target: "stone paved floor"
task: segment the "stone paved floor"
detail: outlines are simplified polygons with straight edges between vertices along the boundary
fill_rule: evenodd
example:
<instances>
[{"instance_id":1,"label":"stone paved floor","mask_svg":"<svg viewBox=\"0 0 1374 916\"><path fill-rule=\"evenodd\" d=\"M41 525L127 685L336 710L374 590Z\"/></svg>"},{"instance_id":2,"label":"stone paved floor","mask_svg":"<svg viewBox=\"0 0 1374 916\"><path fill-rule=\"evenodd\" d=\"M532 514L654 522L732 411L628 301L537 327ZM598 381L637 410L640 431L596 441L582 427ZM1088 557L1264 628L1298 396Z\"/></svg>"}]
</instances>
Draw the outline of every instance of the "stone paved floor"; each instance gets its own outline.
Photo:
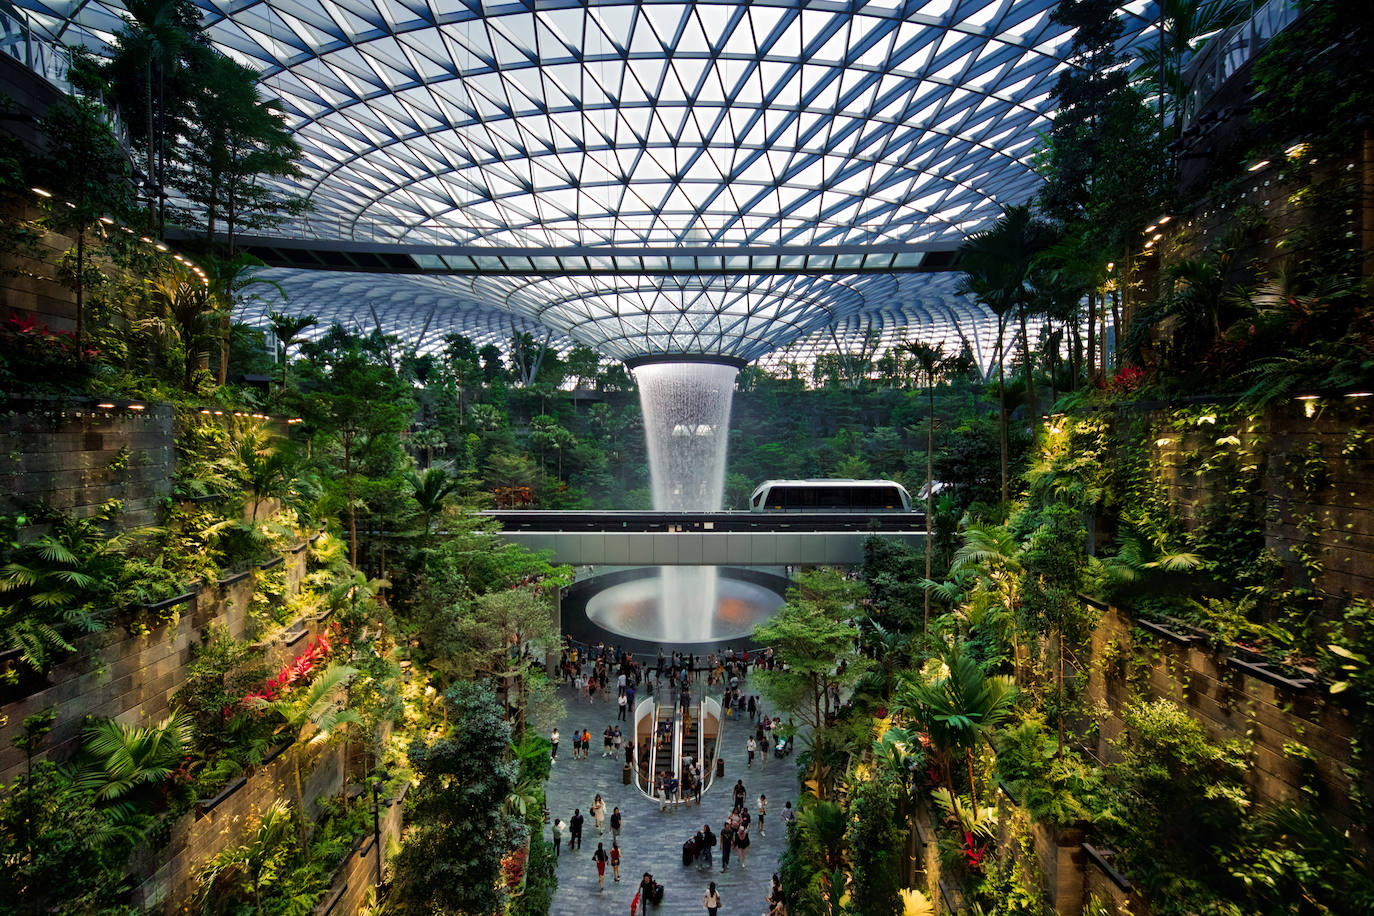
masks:
<instances>
[{"instance_id":1,"label":"stone paved floor","mask_svg":"<svg viewBox=\"0 0 1374 916\"><path fill-rule=\"evenodd\" d=\"M559 725L561 737L559 756L546 789L550 815L568 822L577 806L586 818L581 851L569 851L567 830L558 868L559 884L551 911L552 916L627 916L639 880L647 870L666 888L662 906L649 908L656 916L705 916L701 900L709 882L715 880L723 903L719 916L758 916L766 911L765 898L784 843L780 812L788 799L796 806L797 780L794 757L746 767L746 742L753 729L746 714L743 720L725 719L723 742L725 773L703 796L701 805L660 813L657 804L621 781L623 759L601 758L600 732L609 724L615 724L615 703L599 699L592 705L565 687L561 689L569 712ZM760 792L769 797L766 836L758 837L756 818L746 866L742 867L733 856L728 871L721 872L719 845L713 851L714 869L682 866L681 844L707 821L717 835L731 807L731 792L737 779L743 779L752 815L757 815L756 802ZM619 843L622 851L621 884L615 884L608 865L604 892L599 890L593 856L598 840L610 848L609 813L619 805L624 821ZM588 760L572 760L570 736L575 726L591 731L594 745ZM601 837L587 811L598 791L605 801L608 823ZM668 702L667 685L658 692L659 702ZM551 839L551 829L545 826L545 839Z\"/></svg>"}]
</instances>

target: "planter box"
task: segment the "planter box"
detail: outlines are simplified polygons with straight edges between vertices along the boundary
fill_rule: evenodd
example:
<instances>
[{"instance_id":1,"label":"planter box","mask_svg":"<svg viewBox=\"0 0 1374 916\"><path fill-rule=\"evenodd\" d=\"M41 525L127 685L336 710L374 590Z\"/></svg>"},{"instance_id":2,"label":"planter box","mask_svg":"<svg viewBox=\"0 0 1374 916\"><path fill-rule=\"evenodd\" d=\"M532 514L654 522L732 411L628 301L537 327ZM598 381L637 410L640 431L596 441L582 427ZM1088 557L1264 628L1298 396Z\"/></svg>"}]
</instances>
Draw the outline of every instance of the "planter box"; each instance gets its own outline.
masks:
<instances>
[{"instance_id":1,"label":"planter box","mask_svg":"<svg viewBox=\"0 0 1374 916\"><path fill-rule=\"evenodd\" d=\"M1151 620L1139 619L1135 622L1141 629L1180 645L1190 646L1196 637Z\"/></svg>"},{"instance_id":2,"label":"planter box","mask_svg":"<svg viewBox=\"0 0 1374 916\"><path fill-rule=\"evenodd\" d=\"M1099 869L1120 890L1127 892L1132 890L1131 882L1111 865L1111 859L1115 857L1115 852L1108 849L1100 849L1086 842L1082 844L1082 851L1087 855L1088 861Z\"/></svg>"},{"instance_id":3,"label":"planter box","mask_svg":"<svg viewBox=\"0 0 1374 916\"><path fill-rule=\"evenodd\" d=\"M272 569L283 564L284 562L284 558L279 556L257 564L257 568L264 571Z\"/></svg>"},{"instance_id":4,"label":"planter box","mask_svg":"<svg viewBox=\"0 0 1374 916\"><path fill-rule=\"evenodd\" d=\"M1229 666L1261 681L1274 686L1297 692L1303 692L1313 686L1314 681L1308 677L1294 678L1288 677L1263 663L1248 661L1231 655L1226 661Z\"/></svg>"},{"instance_id":5,"label":"planter box","mask_svg":"<svg viewBox=\"0 0 1374 916\"><path fill-rule=\"evenodd\" d=\"M249 569L233 573L217 580L217 585L222 588L230 586L245 579L252 574L253 570Z\"/></svg>"},{"instance_id":6,"label":"planter box","mask_svg":"<svg viewBox=\"0 0 1374 916\"><path fill-rule=\"evenodd\" d=\"M270 763L279 757L295 743L296 738L291 738L272 748L264 757L262 763L264 765Z\"/></svg>"},{"instance_id":7,"label":"planter box","mask_svg":"<svg viewBox=\"0 0 1374 916\"><path fill-rule=\"evenodd\" d=\"M247 784L247 776L241 776L231 781L218 795L208 799L200 799L195 803L197 811L202 815L211 811Z\"/></svg>"},{"instance_id":8,"label":"planter box","mask_svg":"<svg viewBox=\"0 0 1374 916\"><path fill-rule=\"evenodd\" d=\"M305 550L309 545L310 541L304 541L290 548L289 552L293 554L298 554Z\"/></svg>"},{"instance_id":9,"label":"planter box","mask_svg":"<svg viewBox=\"0 0 1374 916\"><path fill-rule=\"evenodd\" d=\"M156 613L193 600L197 594L196 590L192 590L182 594L155 603L142 605L145 611Z\"/></svg>"},{"instance_id":10,"label":"planter box","mask_svg":"<svg viewBox=\"0 0 1374 916\"><path fill-rule=\"evenodd\" d=\"M216 502L225 500L227 498L226 494L218 493L214 493L195 496L185 496L179 495L174 498L179 502L194 504L203 504Z\"/></svg>"}]
</instances>

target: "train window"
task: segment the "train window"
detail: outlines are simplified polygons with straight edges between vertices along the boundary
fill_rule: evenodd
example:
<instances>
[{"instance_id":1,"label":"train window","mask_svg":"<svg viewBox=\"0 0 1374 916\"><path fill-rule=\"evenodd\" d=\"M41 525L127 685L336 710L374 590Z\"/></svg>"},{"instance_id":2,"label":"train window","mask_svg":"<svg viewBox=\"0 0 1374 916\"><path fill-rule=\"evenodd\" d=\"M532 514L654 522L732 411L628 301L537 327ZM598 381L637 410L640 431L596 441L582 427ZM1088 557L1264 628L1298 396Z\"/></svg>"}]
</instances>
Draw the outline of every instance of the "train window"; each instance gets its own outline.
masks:
<instances>
[{"instance_id":1,"label":"train window","mask_svg":"<svg viewBox=\"0 0 1374 916\"><path fill-rule=\"evenodd\" d=\"M821 507L832 508L846 507L852 504L851 488L845 487L827 487L819 489L818 494L819 498L818 503Z\"/></svg>"},{"instance_id":2,"label":"train window","mask_svg":"<svg viewBox=\"0 0 1374 916\"><path fill-rule=\"evenodd\" d=\"M765 493L761 492L755 496L752 503L754 507L759 507L761 504Z\"/></svg>"}]
</instances>

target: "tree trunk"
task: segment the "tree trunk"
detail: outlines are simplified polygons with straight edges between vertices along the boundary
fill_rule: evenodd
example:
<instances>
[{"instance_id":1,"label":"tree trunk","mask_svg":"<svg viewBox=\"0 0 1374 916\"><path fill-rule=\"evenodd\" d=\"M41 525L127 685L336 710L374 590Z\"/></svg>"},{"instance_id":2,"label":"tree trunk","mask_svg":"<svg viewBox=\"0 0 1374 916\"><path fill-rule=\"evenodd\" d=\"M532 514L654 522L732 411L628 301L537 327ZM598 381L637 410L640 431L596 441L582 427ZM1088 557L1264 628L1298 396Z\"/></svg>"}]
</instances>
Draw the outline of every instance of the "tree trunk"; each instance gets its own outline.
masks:
<instances>
[{"instance_id":1,"label":"tree trunk","mask_svg":"<svg viewBox=\"0 0 1374 916\"><path fill-rule=\"evenodd\" d=\"M346 432L344 436L345 468L347 486L350 547L350 563L356 570L357 564L357 551L358 547L357 538L356 513L354 502L353 471L352 466L352 437Z\"/></svg>"},{"instance_id":2,"label":"tree trunk","mask_svg":"<svg viewBox=\"0 0 1374 916\"><path fill-rule=\"evenodd\" d=\"M1088 294L1086 374L1090 382L1096 378L1096 351L1095 341L1096 290L1090 290Z\"/></svg>"},{"instance_id":3,"label":"tree trunk","mask_svg":"<svg viewBox=\"0 0 1374 916\"><path fill-rule=\"evenodd\" d=\"M1009 445L1005 387L1003 342L1005 325L1004 319L999 316L998 327L998 350L999 410L1000 454L1000 494L1002 503L1006 503L1009 498L1008 476L1009 472Z\"/></svg>"},{"instance_id":4,"label":"tree trunk","mask_svg":"<svg viewBox=\"0 0 1374 916\"><path fill-rule=\"evenodd\" d=\"M933 388L934 382L933 373L928 373L927 473L926 514L925 577L928 582L932 575L932 560L933 476L933 415L934 405ZM924 591L923 633L927 633L931 602L930 591L927 587Z\"/></svg>"},{"instance_id":5,"label":"tree trunk","mask_svg":"<svg viewBox=\"0 0 1374 916\"><path fill-rule=\"evenodd\" d=\"M153 195L155 169L154 160L155 153L153 101L152 49L150 47L148 60L145 70L145 106L147 139L146 160L146 173L145 178L149 192L148 231L150 235L154 233L156 217L156 202Z\"/></svg>"},{"instance_id":6,"label":"tree trunk","mask_svg":"<svg viewBox=\"0 0 1374 916\"><path fill-rule=\"evenodd\" d=\"M1362 144L1362 169L1361 232L1363 257L1362 262L1362 274L1366 281L1374 279L1374 127L1366 126L1363 131Z\"/></svg>"},{"instance_id":7,"label":"tree trunk","mask_svg":"<svg viewBox=\"0 0 1374 916\"><path fill-rule=\"evenodd\" d=\"M1058 699L1057 708L1058 755L1062 757L1065 743L1064 714L1064 694L1063 633L1062 628L1057 631L1057 681Z\"/></svg>"},{"instance_id":8,"label":"tree trunk","mask_svg":"<svg viewBox=\"0 0 1374 916\"><path fill-rule=\"evenodd\" d=\"M1119 370L1121 364L1120 352L1122 335L1121 317L1122 313L1121 305L1122 292L1118 289L1112 293L1111 301L1112 307L1111 313L1114 332L1112 365ZM1105 327L1106 317L1104 311L1104 350L1105 348Z\"/></svg>"},{"instance_id":9,"label":"tree trunk","mask_svg":"<svg viewBox=\"0 0 1374 916\"><path fill-rule=\"evenodd\" d=\"M1018 309L1019 313L1026 376L1028 405L1032 435L1032 443L1038 440L1038 434L1040 415L1038 397L1035 386L1033 366L1029 341L1025 308Z\"/></svg>"}]
</instances>

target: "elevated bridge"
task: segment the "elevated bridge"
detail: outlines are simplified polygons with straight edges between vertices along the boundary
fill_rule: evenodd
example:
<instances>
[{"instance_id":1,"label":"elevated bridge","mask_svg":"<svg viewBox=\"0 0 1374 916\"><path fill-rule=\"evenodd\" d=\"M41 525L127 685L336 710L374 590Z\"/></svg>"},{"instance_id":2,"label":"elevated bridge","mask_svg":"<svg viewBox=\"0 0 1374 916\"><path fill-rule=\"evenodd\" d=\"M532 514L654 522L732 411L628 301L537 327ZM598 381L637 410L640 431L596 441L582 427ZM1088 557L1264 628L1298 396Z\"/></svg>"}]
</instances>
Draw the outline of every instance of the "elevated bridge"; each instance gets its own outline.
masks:
<instances>
[{"instance_id":1,"label":"elevated bridge","mask_svg":"<svg viewBox=\"0 0 1374 916\"><path fill-rule=\"evenodd\" d=\"M741 512L683 513L679 512L499 510L485 513L501 522L505 538L533 550L550 550L556 562L577 565L719 565L742 566L814 565L854 565L863 561L863 542L873 533L919 545L927 535L926 520L922 512L862 514L837 513Z\"/></svg>"}]
</instances>

